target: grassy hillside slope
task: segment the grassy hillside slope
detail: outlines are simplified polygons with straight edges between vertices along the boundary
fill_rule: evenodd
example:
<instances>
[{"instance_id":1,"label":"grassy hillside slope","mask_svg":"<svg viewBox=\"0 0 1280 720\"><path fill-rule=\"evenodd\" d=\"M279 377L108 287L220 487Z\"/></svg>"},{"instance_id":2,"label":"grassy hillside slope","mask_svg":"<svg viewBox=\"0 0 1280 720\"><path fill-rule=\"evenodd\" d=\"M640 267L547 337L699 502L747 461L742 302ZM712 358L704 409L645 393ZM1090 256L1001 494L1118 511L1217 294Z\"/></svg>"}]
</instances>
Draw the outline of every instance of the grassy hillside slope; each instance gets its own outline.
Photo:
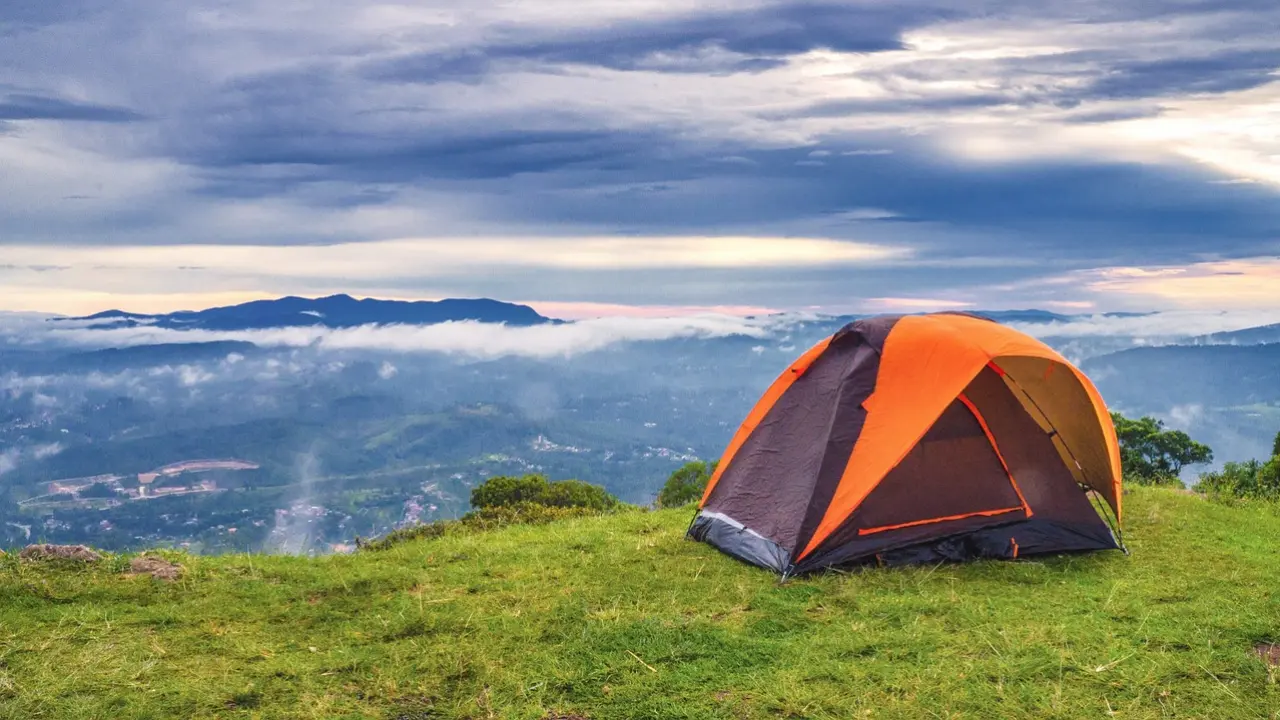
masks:
<instances>
[{"instance_id":1,"label":"grassy hillside slope","mask_svg":"<svg viewBox=\"0 0 1280 720\"><path fill-rule=\"evenodd\" d=\"M1280 636L1280 517L1267 509L1234 509L1166 490L1137 489L1127 498L1129 558L1117 552L1087 556L828 574L779 584L773 576L682 538L688 511L641 512L410 542L388 550L314 560L265 556L182 557L188 573L176 584L120 574L127 559L115 557L93 569L57 568L0 557L0 718L737 718L1026 718L1262 718L1280 712L1280 692L1254 645Z\"/></svg>"}]
</instances>

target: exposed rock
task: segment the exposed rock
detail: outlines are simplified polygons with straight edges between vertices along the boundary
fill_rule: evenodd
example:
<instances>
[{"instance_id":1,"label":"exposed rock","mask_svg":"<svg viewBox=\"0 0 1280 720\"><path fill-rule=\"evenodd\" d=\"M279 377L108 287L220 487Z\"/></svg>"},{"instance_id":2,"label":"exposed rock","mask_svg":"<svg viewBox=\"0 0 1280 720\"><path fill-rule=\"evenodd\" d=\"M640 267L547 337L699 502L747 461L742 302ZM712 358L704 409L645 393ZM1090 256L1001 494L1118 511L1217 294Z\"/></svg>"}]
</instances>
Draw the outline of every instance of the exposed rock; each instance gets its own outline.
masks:
<instances>
[{"instance_id":1,"label":"exposed rock","mask_svg":"<svg viewBox=\"0 0 1280 720\"><path fill-rule=\"evenodd\" d=\"M130 563L130 576L149 575L154 578L169 581L175 581L180 578L183 571L183 567L157 556L145 555L133 559Z\"/></svg>"},{"instance_id":2,"label":"exposed rock","mask_svg":"<svg viewBox=\"0 0 1280 720\"><path fill-rule=\"evenodd\" d=\"M102 555L86 546L82 545L67 545L33 544L25 547L19 554L20 558L26 560L71 560L89 563L97 562L103 560Z\"/></svg>"}]
</instances>

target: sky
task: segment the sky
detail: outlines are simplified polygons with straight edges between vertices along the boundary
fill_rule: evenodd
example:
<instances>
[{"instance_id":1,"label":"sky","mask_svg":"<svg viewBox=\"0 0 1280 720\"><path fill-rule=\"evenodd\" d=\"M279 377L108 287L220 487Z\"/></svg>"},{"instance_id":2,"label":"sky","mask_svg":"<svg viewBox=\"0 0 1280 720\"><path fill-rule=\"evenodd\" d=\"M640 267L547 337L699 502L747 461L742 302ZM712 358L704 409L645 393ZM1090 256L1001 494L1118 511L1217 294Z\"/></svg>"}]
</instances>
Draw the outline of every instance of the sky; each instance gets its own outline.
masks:
<instances>
[{"instance_id":1,"label":"sky","mask_svg":"<svg viewBox=\"0 0 1280 720\"><path fill-rule=\"evenodd\" d=\"M661 0L393 3L328 0L11 0L0 4L0 310L82 314L112 307L144 312L200 308L286 294L424 298L488 296L523 303L562 317L783 310L844 312L1029 307L1059 310L1264 309L1280 302L1280 7L1274 0L921 0L840 3Z\"/></svg>"}]
</instances>

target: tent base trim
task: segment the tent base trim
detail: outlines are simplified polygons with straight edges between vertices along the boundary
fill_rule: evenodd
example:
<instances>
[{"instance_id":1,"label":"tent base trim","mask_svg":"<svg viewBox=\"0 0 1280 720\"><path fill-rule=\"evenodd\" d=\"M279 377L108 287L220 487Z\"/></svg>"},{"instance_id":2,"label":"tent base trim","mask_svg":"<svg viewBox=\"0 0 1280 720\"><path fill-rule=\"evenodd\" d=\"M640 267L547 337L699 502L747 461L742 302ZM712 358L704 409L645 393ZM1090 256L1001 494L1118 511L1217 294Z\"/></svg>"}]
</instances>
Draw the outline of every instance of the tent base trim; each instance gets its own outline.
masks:
<instances>
[{"instance_id":1,"label":"tent base trim","mask_svg":"<svg viewBox=\"0 0 1280 720\"><path fill-rule=\"evenodd\" d=\"M690 538L710 544L726 554L757 566L781 573L785 572L791 562L791 553L774 542L754 531L747 528L741 523L724 514L705 510L698 513L686 534Z\"/></svg>"},{"instance_id":2,"label":"tent base trim","mask_svg":"<svg viewBox=\"0 0 1280 720\"><path fill-rule=\"evenodd\" d=\"M1013 559L1039 555L1121 549L1110 529L1101 522L1087 524L1034 518L971 530L925 541L886 547L872 552L842 553L838 549L798 565L797 574L818 571L831 567L866 565L894 566L948 562L965 562L980 559Z\"/></svg>"}]
</instances>

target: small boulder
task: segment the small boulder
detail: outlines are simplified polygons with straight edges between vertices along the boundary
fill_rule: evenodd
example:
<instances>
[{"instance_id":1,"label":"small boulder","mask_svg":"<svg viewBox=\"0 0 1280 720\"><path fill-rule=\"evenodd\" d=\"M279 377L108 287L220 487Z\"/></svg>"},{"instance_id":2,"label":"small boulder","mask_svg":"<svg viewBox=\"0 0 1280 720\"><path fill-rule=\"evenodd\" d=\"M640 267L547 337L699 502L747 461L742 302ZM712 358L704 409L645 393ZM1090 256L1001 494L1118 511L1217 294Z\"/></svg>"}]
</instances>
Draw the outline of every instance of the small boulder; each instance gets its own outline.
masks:
<instances>
[{"instance_id":1,"label":"small boulder","mask_svg":"<svg viewBox=\"0 0 1280 720\"><path fill-rule=\"evenodd\" d=\"M147 575L159 580L174 581L179 579L183 571L183 567L157 556L146 555L132 559L130 563L130 576Z\"/></svg>"},{"instance_id":2,"label":"small boulder","mask_svg":"<svg viewBox=\"0 0 1280 720\"><path fill-rule=\"evenodd\" d=\"M83 545L32 544L25 547L19 554L20 559L41 561L48 560L68 560L89 563L99 562L103 559L102 555L88 547Z\"/></svg>"}]
</instances>

